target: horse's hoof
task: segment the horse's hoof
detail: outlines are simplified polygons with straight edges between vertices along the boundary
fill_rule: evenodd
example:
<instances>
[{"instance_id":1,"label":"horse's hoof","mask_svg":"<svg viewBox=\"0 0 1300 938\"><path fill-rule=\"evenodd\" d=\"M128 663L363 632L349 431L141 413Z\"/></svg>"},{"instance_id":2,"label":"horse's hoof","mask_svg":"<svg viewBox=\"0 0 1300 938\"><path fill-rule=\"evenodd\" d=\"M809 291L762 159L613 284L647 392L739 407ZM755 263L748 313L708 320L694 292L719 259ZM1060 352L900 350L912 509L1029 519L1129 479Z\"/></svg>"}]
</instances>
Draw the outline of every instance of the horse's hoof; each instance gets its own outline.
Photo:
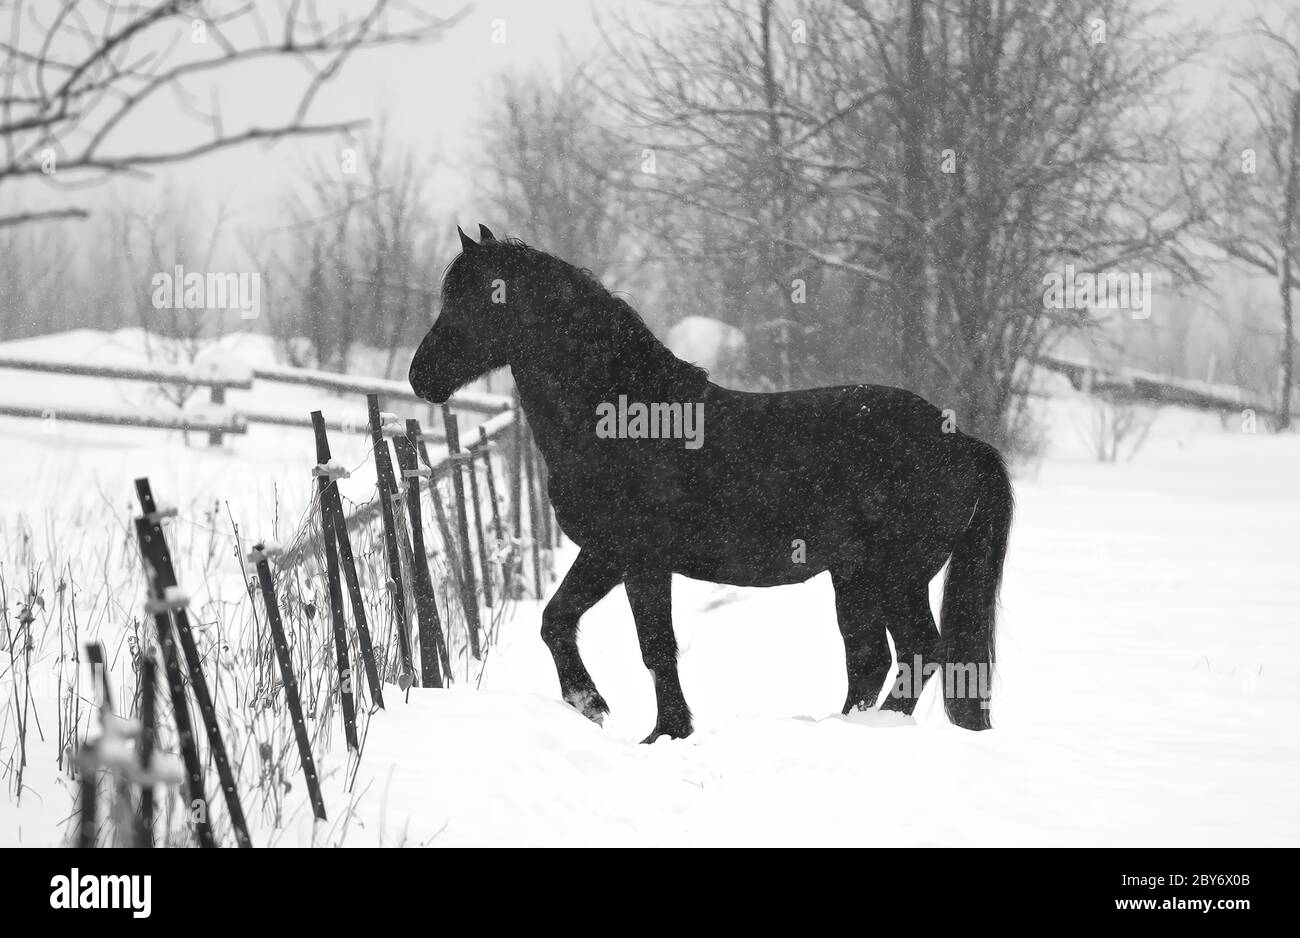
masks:
<instances>
[{"instance_id":1,"label":"horse's hoof","mask_svg":"<svg viewBox=\"0 0 1300 938\"><path fill-rule=\"evenodd\" d=\"M656 726L649 736L642 740L642 744L651 744L655 742L660 738L666 736L671 739L683 739L689 736L693 732L693 728L689 726L681 730L666 729Z\"/></svg>"},{"instance_id":2,"label":"horse's hoof","mask_svg":"<svg viewBox=\"0 0 1300 938\"><path fill-rule=\"evenodd\" d=\"M565 701L585 717L603 728L603 722L609 711L609 707L601 695L594 691L581 691L565 697Z\"/></svg>"},{"instance_id":3,"label":"horse's hoof","mask_svg":"<svg viewBox=\"0 0 1300 938\"><path fill-rule=\"evenodd\" d=\"M986 702L975 699L945 699L944 704L945 710L950 721L959 728L974 731L988 730L992 728L989 710Z\"/></svg>"}]
</instances>

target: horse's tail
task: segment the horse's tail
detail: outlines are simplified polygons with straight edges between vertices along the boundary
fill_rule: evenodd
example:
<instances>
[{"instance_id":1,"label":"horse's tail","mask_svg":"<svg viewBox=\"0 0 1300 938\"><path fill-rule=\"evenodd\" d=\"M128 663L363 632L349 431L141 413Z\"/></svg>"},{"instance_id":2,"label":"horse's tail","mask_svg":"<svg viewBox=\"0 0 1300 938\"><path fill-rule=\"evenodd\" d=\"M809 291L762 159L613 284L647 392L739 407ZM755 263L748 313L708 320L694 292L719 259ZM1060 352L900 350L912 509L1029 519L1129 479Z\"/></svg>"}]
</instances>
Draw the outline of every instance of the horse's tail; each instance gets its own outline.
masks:
<instances>
[{"instance_id":1,"label":"horse's tail","mask_svg":"<svg viewBox=\"0 0 1300 938\"><path fill-rule=\"evenodd\" d=\"M999 451L981 441L971 440L978 496L973 515L959 537L948 564L940 617L945 666L942 672L945 710L952 723L970 730L990 729L989 707L994 659L996 606L1015 501L1009 475Z\"/></svg>"}]
</instances>

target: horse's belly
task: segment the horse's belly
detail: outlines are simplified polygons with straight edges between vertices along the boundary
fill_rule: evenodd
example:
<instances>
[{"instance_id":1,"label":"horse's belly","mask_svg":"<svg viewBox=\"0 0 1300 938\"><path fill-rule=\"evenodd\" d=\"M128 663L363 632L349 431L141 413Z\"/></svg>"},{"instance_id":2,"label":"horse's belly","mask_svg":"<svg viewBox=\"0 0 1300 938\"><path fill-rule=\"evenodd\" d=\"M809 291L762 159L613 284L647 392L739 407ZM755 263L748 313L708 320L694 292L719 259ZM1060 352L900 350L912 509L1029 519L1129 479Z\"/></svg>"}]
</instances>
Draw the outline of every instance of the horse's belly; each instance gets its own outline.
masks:
<instances>
[{"instance_id":1,"label":"horse's belly","mask_svg":"<svg viewBox=\"0 0 1300 938\"><path fill-rule=\"evenodd\" d=\"M738 525L703 512L693 512L689 518L662 515L642 517L610 513L566 512L557 504L556 512L562 532L580 547L626 549L633 544L632 553L650 556L675 572L688 577L739 586L770 586L800 583L828 568L835 557L842 555L846 532L831 530L825 526L769 519Z\"/></svg>"},{"instance_id":2,"label":"horse's belly","mask_svg":"<svg viewBox=\"0 0 1300 938\"><path fill-rule=\"evenodd\" d=\"M740 522L705 515L674 526L665 539L662 555L676 572L696 578L743 586L775 586L802 582L827 569L843 554L850 534L831 525L808 518L748 518Z\"/></svg>"},{"instance_id":3,"label":"horse's belly","mask_svg":"<svg viewBox=\"0 0 1300 938\"><path fill-rule=\"evenodd\" d=\"M672 572L695 579L736 586L753 587L766 587L798 584L824 571L826 567L784 562L757 564L721 558L715 560L684 558L673 563Z\"/></svg>"}]
</instances>

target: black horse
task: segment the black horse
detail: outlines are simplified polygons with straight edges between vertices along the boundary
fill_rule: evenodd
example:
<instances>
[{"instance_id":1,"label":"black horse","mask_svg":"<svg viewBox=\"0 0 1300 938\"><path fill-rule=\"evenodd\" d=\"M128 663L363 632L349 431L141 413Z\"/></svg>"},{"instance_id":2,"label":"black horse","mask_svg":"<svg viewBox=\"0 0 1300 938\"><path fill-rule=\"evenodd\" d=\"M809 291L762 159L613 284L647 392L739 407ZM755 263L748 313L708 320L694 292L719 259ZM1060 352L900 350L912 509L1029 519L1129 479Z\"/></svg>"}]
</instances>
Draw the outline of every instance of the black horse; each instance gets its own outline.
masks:
<instances>
[{"instance_id":1,"label":"black horse","mask_svg":"<svg viewBox=\"0 0 1300 938\"><path fill-rule=\"evenodd\" d=\"M903 676L893 683L884 707L910 714L926 676L943 674L945 709L953 723L969 729L987 729L996 601L1014 504L1008 473L997 450L957 431L939 410L909 391L860 384L778 393L748 393L722 388L663 346L628 304L608 291L589 273L512 239L499 241L483 226L478 244L461 232L462 251L445 272L440 316L414 356L409 379L418 396L437 403L487 371L509 364L535 438L549 469L550 495L562 529L581 550L543 613L542 636L555 660L563 699L599 724L609 710L577 652L579 618L620 582L625 584L645 665L652 673L657 701L657 722L647 741L691 734L691 716L679 682L670 596L672 574L743 586L793 585L829 569L846 653L849 690L843 711L872 707L895 670L886 638L891 633ZM929 608L928 583L948 563L941 615L942 637Z\"/></svg>"}]
</instances>

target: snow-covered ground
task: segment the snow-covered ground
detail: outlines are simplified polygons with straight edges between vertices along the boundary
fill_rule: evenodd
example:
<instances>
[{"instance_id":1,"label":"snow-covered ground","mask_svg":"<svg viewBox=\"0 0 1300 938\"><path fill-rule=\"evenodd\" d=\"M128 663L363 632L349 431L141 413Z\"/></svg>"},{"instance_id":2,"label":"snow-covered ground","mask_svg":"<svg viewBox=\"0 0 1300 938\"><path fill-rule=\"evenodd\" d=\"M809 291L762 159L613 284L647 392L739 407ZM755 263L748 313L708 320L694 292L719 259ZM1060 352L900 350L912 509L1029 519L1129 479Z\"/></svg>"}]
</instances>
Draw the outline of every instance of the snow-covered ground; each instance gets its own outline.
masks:
<instances>
[{"instance_id":1,"label":"snow-covered ground","mask_svg":"<svg viewBox=\"0 0 1300 938\"><path fill-rule=\"evenodd\" d=\"M389 694L389 709L371 718L346 818L339 756L321 754L332 820L315 842L438 844L1293 845L1300 840L1300 738L1289 727L1300 708L1300 437L1242 433L1238 421L1165 408L1133 461L1101 465L1087 456L1091 403L1059 386L1049 406L1049 453L1016 479L1018 510L1005 577L993 732L970 734L948 726L931 688L908 727L838 716L845 678L828 577L794 587L752 591L678 579L674 605L683 683L698 728L691 739L638 746L653 722L653 699L623 591L619 588L585 617L580 648L613 713L600 729L559 702L551 659L538 637L539 605L521 602L487 659L481 687ZM23 514L32 540L55 538L54 554L71 558L120 532L131 505L131 478L148 473L159 495L182 506L182 525L202 523L200 506L220 500L250 534L263 534L276 505L286 519L307 504L310 433L256 428L221 450L183 446L175 434L0 418L5 485L0 487L0 541L12 545ZM70 787L52 768L53 750L35 744L23 808L0 796L0 844L56 844L71 809ZM72 379L23 375L24 391L58 404ZM312 841L309 823L254 836L285 845ZM368 446L361 437L337 447L342 462L360 464ZM363 470L344 484L344 494L363 499L374 478ZM290 406L355 406L355 401L293 399ZM124 625L111 614L96 626L107 636ZM12 399L11 373L0 373L4 399ZM58 355L58 337L39 341Z\"/></svg>"}]
</instances>

